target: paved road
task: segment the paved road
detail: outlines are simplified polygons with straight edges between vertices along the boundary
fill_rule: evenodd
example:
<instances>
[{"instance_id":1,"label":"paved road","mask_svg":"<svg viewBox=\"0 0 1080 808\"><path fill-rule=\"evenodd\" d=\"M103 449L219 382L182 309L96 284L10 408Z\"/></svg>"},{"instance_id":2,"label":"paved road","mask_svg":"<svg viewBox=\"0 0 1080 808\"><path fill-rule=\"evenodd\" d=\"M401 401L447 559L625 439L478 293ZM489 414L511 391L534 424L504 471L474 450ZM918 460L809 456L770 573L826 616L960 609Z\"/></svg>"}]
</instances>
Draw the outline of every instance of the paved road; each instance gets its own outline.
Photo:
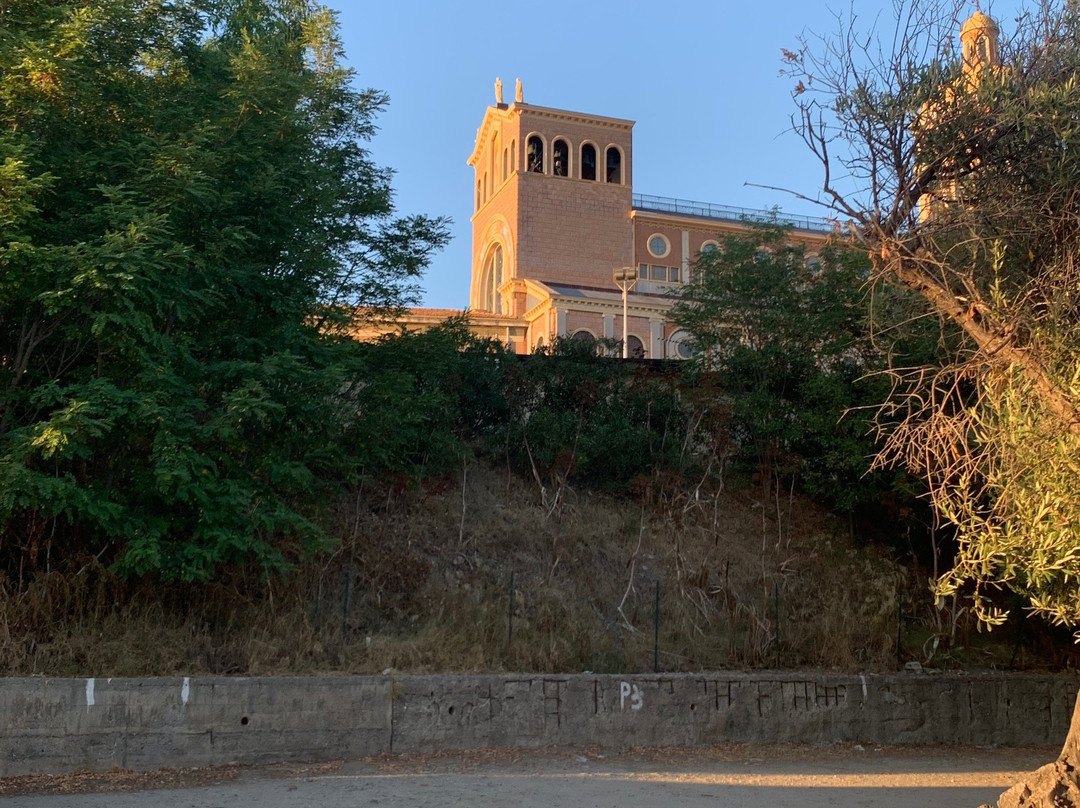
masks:
<instances>
[{"instance_id":1,"label":"paved road","mask_svg":"<svg viewBox=\"0 0 1080 808\"><path fill-rule=\"evenodd\" d=\"M992 801L1021 774L1053 758L1055 749L865 749L847 746L824 748L790 747L727 747L711 750L566 750L498 752L365 760L332 767L253 769L228 772L229 780L212 785L126 792L112 790L77 794L39 793L0 799L2 808L224 808L448 808L452 806L624 808L820 808L965 808ZM130 788L120 777L87 783L35 783L34 788ZM215 779L204 772L188 775L193 780Z\"/></svg>"}]
</instances>

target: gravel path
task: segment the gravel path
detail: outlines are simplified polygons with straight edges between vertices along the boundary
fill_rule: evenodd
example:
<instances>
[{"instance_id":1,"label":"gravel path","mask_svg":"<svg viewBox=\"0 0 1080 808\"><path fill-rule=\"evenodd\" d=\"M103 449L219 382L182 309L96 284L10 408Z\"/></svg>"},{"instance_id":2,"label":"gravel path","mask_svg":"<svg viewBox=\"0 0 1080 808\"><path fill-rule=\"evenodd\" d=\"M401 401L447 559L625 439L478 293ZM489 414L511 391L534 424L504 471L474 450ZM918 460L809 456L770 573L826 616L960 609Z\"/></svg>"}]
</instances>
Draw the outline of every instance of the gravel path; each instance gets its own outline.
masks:
<instances>
[{"instance_id":1,"label":"gravel path","mask_svg":"<svg viewBox=\"0 0 1080 808\"><path fill-rule=\"evenodd\" d=\"M598 749L502 750L421 756L388 756L313 766L223 767L199 770L12 778L0 781L2 808L220 808L382 808L474 806L517 808L572 806L603 808L736 808L872 807L877 808L971 808L992 801L1021 775L1056 757L1056 748L982 749L835 746L817 747L724 745L707 749Z\"/></svg>"}]
</instances>

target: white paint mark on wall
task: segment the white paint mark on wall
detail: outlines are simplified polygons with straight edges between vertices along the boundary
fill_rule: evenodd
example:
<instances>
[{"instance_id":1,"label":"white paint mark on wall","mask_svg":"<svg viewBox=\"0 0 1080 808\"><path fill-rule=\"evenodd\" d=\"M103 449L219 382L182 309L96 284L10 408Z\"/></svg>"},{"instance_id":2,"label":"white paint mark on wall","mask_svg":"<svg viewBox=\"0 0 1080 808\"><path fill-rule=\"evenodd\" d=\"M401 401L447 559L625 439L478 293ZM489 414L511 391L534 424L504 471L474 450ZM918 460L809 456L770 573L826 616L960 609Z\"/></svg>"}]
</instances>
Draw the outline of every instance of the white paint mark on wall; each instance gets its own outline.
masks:
<instances>
[{"instance_id":1,"label":"white paint mark on wall","mask_svg":"<svg viewBox=\"0 0 1080 808\"><path fill-rule=\"evenodd\" d=\"M86 699L87 709L95 705L95 678L88 678L86 682Z\"/></svg>"},{"instance_id":2,"label":"white paint mark on wall","mask_svg":"<svg viewBox=\"0 0 1080 808\"><path fill-rule=\"evenodd\" d=\"M190 682L189 677L184 677L181 690L181 696L182 704L186 706L189 700L190 692Z\"/></svg>"},{"instance_id":3,"label":"white paint mark on wall","mask_svg":"<svg viewBox=\"0 0 1080 808\"><path fill-rule=\"evenodd\" d=\"M622 680L620 683L620 709L625 710L627 699L630 701L630 709L635 711L641 709L643 705L643 698L639 686Z\"/></svg>"},{"instance_id":4,"label":"white paint mark on wall","mask_svg":"<svg viewBox=\"0 0 1080 808\"><path fill-rule=\"evenodd\" d=\"M867 698L867 685L865 675L860 674L860 679L862 686L862 693L864 702Z\"/></svg>"}]
</instances>

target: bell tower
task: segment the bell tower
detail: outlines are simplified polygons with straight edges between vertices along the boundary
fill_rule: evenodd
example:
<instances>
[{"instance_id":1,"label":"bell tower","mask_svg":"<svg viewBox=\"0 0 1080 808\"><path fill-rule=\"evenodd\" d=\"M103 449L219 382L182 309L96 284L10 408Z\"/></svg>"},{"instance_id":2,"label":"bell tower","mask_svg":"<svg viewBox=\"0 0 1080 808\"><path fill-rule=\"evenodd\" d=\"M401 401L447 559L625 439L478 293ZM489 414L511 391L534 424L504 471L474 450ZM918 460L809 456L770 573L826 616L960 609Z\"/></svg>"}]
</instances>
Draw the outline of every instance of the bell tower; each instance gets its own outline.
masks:
<instances>
[{"instance_id":1,"label":"bell tower","mask_svg":"<svg viewBox=\"0 0 1080 808\"><path fill-rule=\"evenodd\" d=\"M468 162L474 169L473 185L474 205L470 307L475 311L522 318L540 303L528 282L590 288L612 288L612 268L633 263L632 185L632 121L525 104L520 80L516 84L513 104L503 102L501 80L496 81L495 104L487 109Z\"/></svg>"},{"instance_id":2,"label":"bell tower","mask_svg":"<svg viewBox=\"0 0 1080 808\"><path fill-rule=\"evenodd\" d=\"M968 75L976 75L985 67L996 67L999 63L999 29L994 20L983 13L977 7L976 11L963 25L960 34L964 72Z\"/></svg>"}]
</instances>

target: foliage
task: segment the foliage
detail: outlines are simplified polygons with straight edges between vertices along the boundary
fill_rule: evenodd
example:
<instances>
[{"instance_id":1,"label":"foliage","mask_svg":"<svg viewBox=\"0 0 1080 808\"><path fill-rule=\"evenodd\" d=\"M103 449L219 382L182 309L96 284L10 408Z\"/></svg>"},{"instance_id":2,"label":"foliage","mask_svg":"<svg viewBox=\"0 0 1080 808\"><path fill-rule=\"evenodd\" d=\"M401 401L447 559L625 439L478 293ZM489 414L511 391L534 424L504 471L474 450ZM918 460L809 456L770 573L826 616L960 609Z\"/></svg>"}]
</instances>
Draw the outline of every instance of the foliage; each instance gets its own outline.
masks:
<instances>
[{"instance_id":1,"label":"foliage","mask_svg":"<svg viewBox=\"0 0 1080 808\"><path fill-rule=\"evenodd\" d=\"M699 256L691 283L686 286L673 312L676 321L692 335L701 367L718 376L732 411L732 431L744 455L767 486L799 483L802 490L837 509L847 512L861 503L878 501L886 490L899 482L880 475L866 476L873 448L868 407L882 395L882 380L873 374L883 366L883 345L900 346L898 332L873 341L869 325L871 306L864 284L870 268L864 254L831 243L811 257L804 246L792 240L787 229L772 223L757 223L747 234L724 237L721 249ZM926 342L914 339L903 350L926 350ZM898 301L878 297L876 306L895 306Z\"/></svg>"},{"instance_id":2,"label":"foliage","mask_svg":"<svg viewBox=\"0 0 1080 808\"><path fill-rule=\"evenodd\" d=\"M469 333L466 317L452 318L425 332L413 333L403 331L359 347L361 371L355 377L363 382L352 393L356 408L356 450L365 478L381 478L398 473L417 478L443 473L459 466L471 450L466 442L501 433L509 414L503 392L503 377L507 362L516 361L500 342L478 338Z\"/></svg>"},{"instance_id":3,"label":"foliage","mask_svg":"<svg viewBox=\"0 0 1080 808\"><path fill-rule=\"evenodd\" d=\"M374 165L363 146L386 96L352 90L330 11L306 0L94 0L90 2L11 0L0 5L0 518L5 539L0 562L9 569L42 550L100 555L130 573L185 579L207 578L221 564L249 562L268 570L324 539L316 518L320 500L355 473L355 412L347 395L357 362L352 345L329 335L340 302L389 307L410 300L411 282L446 235L441 220L392 218L389 172Z\"/></svg>"},{"instance_id":4,"label":"foliage","mask_svg":"<svg viewBox=\"0 0 1080 808\"><path fill-rule=\"evenodd\" d=\"M595 485L624 487L637 476L663 473L678 476L697 468L719 449L706 433L713 403L691 400L677 364L663 370L608 358L618 346L559 338L544 350L508 368L505 386L510 415L505 434L506 448L517 467L557 486L572 477Z\"/></svg>"},{"instance_id":5,"label":"foliage","mask_svg":"<svg viewBox=\"0 0 1080 808\"><path fill-rule=\"evenodd\" d=\"M886 439L881 462L902 462L928 479L937 512L956 528L960 551L955 568L938 582L939 595L973 590L978 614L991 625L1006 619L996 592L1005 587L1026 597L1032 610L1059 624L1080 625L1080 474L1075 461L1080 454L1080 331L1077 260L1080 255L1080 98L1075 71L1080 62L1080 12L1075 4L1045 4L1018 20L1016 31L1001 44L1001 65L979 70L959 59L951 45L961 8L913 1L898 7L898 23L888 31L892 52L842 18L840 35L809 41L787 57L791 73L799 79L797 129L826 167L823 202L853 221L852 238L873 257L873 279L910 289L963 339L951 344L947 362L895 371L893 392L878 418ZM833 178L847 174L860 184L849 194Z\"/></svg>"}]
</instances>

